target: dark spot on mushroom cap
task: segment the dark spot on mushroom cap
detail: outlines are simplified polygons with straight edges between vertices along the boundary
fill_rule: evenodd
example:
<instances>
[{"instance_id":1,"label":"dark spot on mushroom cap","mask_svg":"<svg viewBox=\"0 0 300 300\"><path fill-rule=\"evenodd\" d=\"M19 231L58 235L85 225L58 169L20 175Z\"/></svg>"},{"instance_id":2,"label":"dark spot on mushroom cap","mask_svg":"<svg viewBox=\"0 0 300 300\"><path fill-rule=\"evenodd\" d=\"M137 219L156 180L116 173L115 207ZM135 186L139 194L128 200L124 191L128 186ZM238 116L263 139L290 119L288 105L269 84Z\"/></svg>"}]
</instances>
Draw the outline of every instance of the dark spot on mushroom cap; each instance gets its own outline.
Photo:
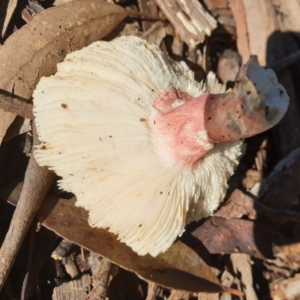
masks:
<instances>
[{"instance_id":1,"label":"dark spot on mushroom cap","mask_svg":"<svg viewBox=\"0 0 300 300\"><path fill-rule=\"evenodd\" d=\"M208 116L208 120L211 120L213 118L209 117Z\"/></svg>"},{"instance_id":2,"label":"dark spot on mushroom cap","mask_svg":"<svg viewBox=\"0 0 300 300\"><path fill-rule=\"evenodd\" d=\"M247 95L250 95L251 93L251 91L247 91Z\"/></svg>"},{"instance_id":3,"label":"dark spot on mushroom cap","mask_svg":"<svg viewBox=\"0 0 300 300\"><path fill-rule=\"evenodd\" d=\"M65 109L67 108L67 105L65 104L61 104L61 107Z\"/></svg>"},{"instance_id":4,"label":"dark spot on mushroom cap","mask_svg":"<svg viewBox=\"0 0 300 300\"><path fill-rule=\"evenodd\" d=\"M141 224L137 227L142 227L142 224Z\"/></svg>"},{"instance_id":5,"label":"dark spot on mushroom cap","mask_svg":"<svg viewBox=\"0 0 300 300\"><path fill-rule=\"evenodd\" d=\"M279 90L281 96L284 92L283 91L283 90Z\"/></svg>"},{"instance_id":6,"label":"dark spot on mushroom cap","mask_svg":"<svg viewBox=\"0 0 300 300\"><path fill-rule=\"evenodd\" d=\"M110 135L109 138L112 138L112 135Z\"/></svg>"},{"instance_id":7,"label":"dark spot on mushroom cap","mask_svg":"<svg viewBox=\"0 0 300 300\"><path fill-rule=\"evenodd\" d=\"M45 148L47 147L43 145L41 148L43 150L47 149Z\"/></svg>"},{"instance_id":8,"label":"dark spot on mushroom cap","mask_svg":"<svg viewBox=\"0 0 300 300\"><path fill-rule=\"evenodd\" d=\"M163 194L162 190L160 193L161 194Z\"/></svg>"},{"instance_id":9,"label":"dark spot on mushroom cap","mask_svg":"<svg viewBox=\"0 0 300 300\"><path fill-rule=\"evenodd\" d=\"M146 119L144 118L140 118L140 122L146 122Z\"/></svg>"}]
</instances>

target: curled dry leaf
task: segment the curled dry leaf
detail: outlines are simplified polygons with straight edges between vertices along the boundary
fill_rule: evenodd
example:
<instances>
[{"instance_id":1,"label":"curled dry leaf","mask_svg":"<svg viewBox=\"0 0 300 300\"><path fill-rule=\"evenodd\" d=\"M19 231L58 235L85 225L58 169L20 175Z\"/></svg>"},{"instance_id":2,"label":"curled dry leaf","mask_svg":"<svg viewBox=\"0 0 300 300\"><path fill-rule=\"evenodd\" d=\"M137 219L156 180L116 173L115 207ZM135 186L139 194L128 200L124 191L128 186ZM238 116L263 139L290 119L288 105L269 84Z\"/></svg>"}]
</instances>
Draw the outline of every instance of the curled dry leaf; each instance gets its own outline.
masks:
<instances>
[{"instance_id":1,"label":"curled dry leaf","mask_svg":"<svg viewBox=\"0 0 300 300\"><path fill-rule=\"evenodd\" d=\"M101 39L114 30L126 17L139 14L136 12L126 10L119 6L100 1L92 0L74 0L74 1L52 8L46 10L40 14L29 23L13 34L0 49L0 88L19 96L25 98L29 99L40 77L52 75L56 70L57 63L62 61L67 53L80 49L97 40ZM15 118L15 114L5 112L0 109L0 143L7 129Z\"/></svg>"},{"instance_id":2,"label":"curled dry leaf","mask_svg":"<svg viewBox=\"0 0 300 300\"><path fill-rule=\"evenodd\" d=\"M117 240L116 236L104 229L89 227L87 220L87 215L86 211L74 205L76 199L66 200L47 196L37 216L44 226L55 232L59 235L81 246L97 253L109 259L113 262L128 270L135 272L140 277L151 282L155 282L164 287L184 290L192 292L209 292L218 293L226 291L233 293L238 293L238 291L224 289L210 267L190 248L179 241L172 245L168 251L154 258L149 255L139 256L129 247ZM19 187L9 196L9 201L14 204L18 202Z\"/></svg>"}]
</instances>

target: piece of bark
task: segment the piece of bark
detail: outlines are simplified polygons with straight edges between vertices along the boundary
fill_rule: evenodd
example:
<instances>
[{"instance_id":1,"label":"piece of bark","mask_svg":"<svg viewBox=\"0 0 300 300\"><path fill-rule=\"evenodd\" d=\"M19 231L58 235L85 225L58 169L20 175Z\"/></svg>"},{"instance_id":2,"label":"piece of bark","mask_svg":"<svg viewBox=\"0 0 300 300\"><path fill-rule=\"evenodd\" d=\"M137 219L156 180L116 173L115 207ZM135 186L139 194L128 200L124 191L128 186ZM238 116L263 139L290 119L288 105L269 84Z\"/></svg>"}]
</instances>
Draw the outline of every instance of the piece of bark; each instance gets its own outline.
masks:
<instances>
[{"instance_id":1,"label":"piece of bark","mask_svg":"<svg viewBox=\"0 0 300 300\"><path fill-rule=\"evenodd\" d=\"M233 268L236 275L237 276L241 277L242 287L243 285L243 291L245 294L245 299L252 300L258 300L258 298L255 291L253 287L253 280L252 269L249 255L248 255L241 253L234 253L230 255L230 259L232 263Z\"/></svg>"},{"instance_id":2,"label":"piece of bark","mask_svg":"<svg viewBox=\"0 0 300 300\"><path fill-rule=\"evenodd\" d=\"M26 8L22 10L22 19L27 23L31 22L37 14L34 10L28 7L26 7Z\"/></svg>"},{"instance_id":3,"label":"piece of bark","mask_svg":"<svg viewBox=\"0 0 300 300\"><path fill-rule=\"evenodd\" d=\"M203 2L205 3L206 7L210 10L220 9L223 8L227 8L229 4L228 5L229 0L204 0Z\"/></svg>"},{"instance_id":4,"label":"piece of bark","mask_svg":"<svg viewBox=\"0 0 300 300\"><path fill-rule=\"evenodd\" d=\"M109 282L111 270L112 268L112 264L110 260L106 258L100 258L100 256L99 255L94 253L93 256L94 260L100 262L100 264L92 264L93 282L93 287L92 289L86 298L86 300L91 300L106 299Z\"/></svg>"},{"instance_id":5,"label":"piece of bark","mask_svg":"<svg viewBox=\"0 0 300 300\"><path fill-rule=\"evenodd\" d=\"M74 245L74 244L69 241L65 239L64 238L53 252L52 251L51 257L55 259L56 260L61 260L62 258L67 256L67 255Z\"/></svg>"},{"instance_id":6,"label":"piece of bark","mask_svg":"<svg viewBox=\"0 0 300 300\"><path fill-rule=\"evenodd\" d=\"M80 279L71 281L67 283L64 283L59 286L54 288L52 298L54 300L83 300L85 299L87 294L86 293L90 291L91 281L91 276L87 274L84 274Z\"/></svg>"},{"instance_id":7,"label":"piece of bark","mask_svg":"<svg viewBox=\"0 0 300 300\"><path fill-rule=\"evenodd\" d=\"M249 42L248 31L245 13L244 6L242 0L229 0L229 6L231 10L236 23L237 39L237 47L242 58L242 63L246 63L251 53L250 50Z\"/></svg>"},{"instance_id":8,"label":"piece of bark","mask_svg":"<svg viewBox=\"0 0 300 300\"><path fill-rule=\"evenodd\" d=\"M299 299L300 295L300 274L296 274L294 277L282 280L273 284L271 287L271 291L270 293L271 299L278 300L295 300Z\"/></svg>"},{"instance_id":9,"label":"piece of bark","mask_svg":"<svg viewBox=\"0 0 300 300\"><path fill-rule=\"evenodd\" d=\"M186 42L190 47L194 48L198 44L203 42L206 35L211 35L212 30L216 28L217 26L216 20L211 16L197 0L154 0L178 33L182 40Z\"/></svg>"},{"instance_id":10,"label":"piece of bark","mask_svg":"<svg viewBox=\"0 0 300 300\"><path fill-rule=\"evenodd\" d=\"M33 105L26 100L24 99L11 96L10 93L4 90L0 90L0 108L5 112L7 111L11 113L16 114L25 118L31 119L35 118L33 116Z\"/></svg>"},{"instance_id":11,"label":"piece of bark","mask_svg":"<svg viewBox=\"0 0 300 300\"><path fill-rule=\"evenodd\" d=\"M66 257L62 259L62 262L65 268L67 274L73 279L79 275L79 272L75 263L74 260L73 255Z\"/></svg>"},{"instance_id":12,"label":"piece of bark","mask_svg":"<svg viewBox=\"0 0 300 300\"><path fill-rule=\"evenodd\" d=\"M157 285L158 284L152 283L150 282L148 285L147 295L146 300L156 300L159 292L161 288Z\"/></svg>"},{"instance_id":13,"label":"piece of bark","mask_svg":"<svg viewBox=\"0 0 300 300\"><path fill-rule=\"evenodd\" d=\"M167 299L168 300L188 300L190 297L190 293L184 291L178 290L171 290L171 294L170 295Z\"/></svg>"},{"instance_id":14,"label":"piece of bark","mask_svg":"<svg viewBox=\"0 0 300 300\"><path fill-rule=\"evenodd\" d=\"M199 293L198 296L198 300L218 300L222 298L219 298L219 294L214 293L210 294L204 293ZM225 295L226 295L230 297L231 300L231 295L227 294L222 294Z\"/></svg>"},{"instance_id":15,"label":"piece of bark","mask_svg":"<svg viewBox=\"0 0 300 300\"><path fill-rule=\"evenodd\" d=\"M283 43L280 25L278 22L276 13L271 0L262 1L258 0L230 0L230 4L237 26L237 46L243 60L246 60L249 54L257 54L260 64L271 66L277 61L282 60L285 54L284 45L287 43ZM290 98L290 104L287 113L274 130L276 145L280 156L284 156L295 148L300 146L300 120L298 111L297 100L292 82L291 74L287 69L277 74L278 80L285 88ZM265 21L267 17L268 22Z\"/></svg>"},{"instance_id":16,"label":"piece of bark","mask_svg":"<svg viewBox=\"0 0 300 300\"><path fill-rule=\"evenodd\" d=\"M257 215L257 213L254 207L254 203L253 198L250 197L243 193L241 190L235 189L232 193L229 198L214 215L214 216L219 217L221 217L225 219L240 218L243 216L248 216L249 219L255 219Z\"/></svg>"},{"instance_id":17,"label":"piece of bark","mask_svg":"<svg viewBox=\"0 0 300 300\"><path fill-rule=\"evenodd\" d=\"M244 7L249 43L249 47L250 53L258 55L258 59L261 65L267 65L268 57L268 38L275 32L279 30L279 26L273 5L272 4L271 0L259 1L261 0L238 0L242 2Z\"/></svg>"},{"instance_id":18,"label":"piece of bark","mask_svg":"<svg viewBox=\"0 0 300 300\"><path fill-rule=\"evenodd\" d=\"M162 22L155 22L148 30L143 33L141 37L149 42L149 43L154 44L158 46L160 46L164 38L168 35L174 35L174 29L172 25L168 23Z\"/></svg>"},{"instance_id":19,"label":"piece of bark","mask_svg":"<svg viewBox=\"0 0 300 300\"><path fill-rule=\"evenodd\" d=\"M158 17L158 8L154 1L152 0L138 0L138 4L139 8L142 13L150 15L154 17ZM145 20L141 22L143 31L146 31L155 23L148 21Z\"/></svg>"}]
</instances>

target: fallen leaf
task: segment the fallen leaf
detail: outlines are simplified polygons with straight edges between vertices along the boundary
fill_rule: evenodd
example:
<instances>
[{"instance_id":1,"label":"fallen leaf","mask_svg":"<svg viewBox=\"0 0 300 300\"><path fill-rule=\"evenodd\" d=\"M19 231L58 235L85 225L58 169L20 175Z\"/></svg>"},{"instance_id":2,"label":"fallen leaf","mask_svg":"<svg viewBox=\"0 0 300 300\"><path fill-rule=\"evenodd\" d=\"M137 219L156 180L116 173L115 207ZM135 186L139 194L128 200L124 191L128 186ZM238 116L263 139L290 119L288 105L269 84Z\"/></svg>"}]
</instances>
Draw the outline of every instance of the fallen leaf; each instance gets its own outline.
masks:
<instances>
[{"instance_id":1,"label":"fallen leaf","mask_svg":"<svg viewBox=\"0 0 300 300\"><path fill-rule=\"evenodd\" d=\"M183 290L191 292L203 292L218 293L226 291L235 293L239 291L229 290L222 287L213 271L201 258L197 253L183 243L179 241L172 245L170 249L164 253L159 255L155 258L149 255L139 256L125 244L118 241L116 236L104 229L89 227L87 220L87 212L83 209L75 206L75 198L68 200L47 196L37 216L44 226L61 236L81 246L99 254L111 260L111 261L127 270L135 272L138 276L150 282L154 282L166 288ZM9 203L17 204L18 199L18 194L21 188L19 185L9 197Z\"/></svg>"},{"instance_id":2,"label":"fallen leaf","mask_svg":"<svg viewBox=\"0 0 300 300\"><path fill-rule=\"evenodd\" d=\"M87 220L87 214L85 210L75 207L75 199L67 201L62 199L50 198L45 201L43 206L37 216L44 226L55 232L59 235L71 241L103 256L126 269L134 272L142 278L148 281L155 282L165 287L170 288L180 289L192 292L222 292L223 290L217 278L209 266L191 249L184 244L180 242L175 243L168 251L154 258L149 255L143 257L139 256L123 243L117 240L116 236L104 229L89 227Z\"/></svg>"},{"instance_id":3,"label":"fallen leaf","mask_svg":"<svg viewBox=\"0 0 300 300\"><path fill-rule=\"evenodd\" d=\"M119 6L96 0L74 0L74 1L55 7L46 10L36 16L33 20L11 35L0 49L0 63L1 67L0 76L0 88L26 99L30 98L35 87L41 76L49 76L55 73L57 63L61 62L68 53L82 48L97 40L101 39L110 33L127 17L133 15L138 15L137 12L126 10ZM5 112L0 109L0 117L1 121L0 132L0 143L7 129L15 118L15 114Z\"/></svg>"},{"instance_id":4,"label":"fallen leaf","mask_svg":"<svg viewBox=\"0 0 300 300\"><path fill-rule=\"evenodd\" d=\"M192 232L192 236L201 241L211 254L228 253L234 253L236 252L248 254L261 259L273 257L272 250L272 245L276 240L276 232L272 226L267 224L262 223L257 220L254 222L246 220L234 219L227 220L219 217L212 217L206 221L200 226Z\"/></svg>"}]
</instances>

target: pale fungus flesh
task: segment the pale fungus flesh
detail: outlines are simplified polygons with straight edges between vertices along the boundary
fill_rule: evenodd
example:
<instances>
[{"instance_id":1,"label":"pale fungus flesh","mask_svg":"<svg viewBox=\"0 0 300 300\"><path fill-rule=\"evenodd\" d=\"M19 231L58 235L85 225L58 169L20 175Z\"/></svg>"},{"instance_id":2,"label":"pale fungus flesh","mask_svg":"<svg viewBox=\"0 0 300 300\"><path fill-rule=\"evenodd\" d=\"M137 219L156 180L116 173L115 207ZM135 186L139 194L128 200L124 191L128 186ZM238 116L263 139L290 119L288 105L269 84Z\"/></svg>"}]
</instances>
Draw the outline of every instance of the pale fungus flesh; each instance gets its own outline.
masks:
<instances>
[{"instance_id":1,"label":"pale fungus flesh","mask_svg":"<svg viewBox=\"0 0 300 300\"><path fill-rule=\"evenodd\" d=\"M228 93L210 72L206 82L198 83L185 63L173 61L156 47L139 38L133 37L122 37L109 42L96 42L81 50L68 54L64 62L59 64L57 73L53 76L41 79L34 93L34 111L37 129L41 144L34 152L39 165L47 166L61 177L58 184L61 188L77 195L77 205L89 210L89 222L91 226L107 228L140 255L148 254L155 256L167 250L184 231L186 224L209 216L216 210L223 199L227 188L227 181L233 173L241 154L242 139L265 130L276 124L285 113L288 103L288 98L284 89L277 81L275 74L258 66L253 57L247 69L240 72L240 76L246 83ZM240 106L245 103L245 108L237 117L241 131L227 122L232 116L232 103L224 110L220 98ZM258 99L253 80L253 67L269 84L268 91L263 91L264 99ZM262 120L260 112L267 106L272 115ZM220 114L220 120L213 127L207 118L218 118ZM246 129L254 122L259 124L249 133ZM251 95L247 94L249 85L251 89ZM246 92L240 98L241 90Z\"/></svg>"}]
</instances>

